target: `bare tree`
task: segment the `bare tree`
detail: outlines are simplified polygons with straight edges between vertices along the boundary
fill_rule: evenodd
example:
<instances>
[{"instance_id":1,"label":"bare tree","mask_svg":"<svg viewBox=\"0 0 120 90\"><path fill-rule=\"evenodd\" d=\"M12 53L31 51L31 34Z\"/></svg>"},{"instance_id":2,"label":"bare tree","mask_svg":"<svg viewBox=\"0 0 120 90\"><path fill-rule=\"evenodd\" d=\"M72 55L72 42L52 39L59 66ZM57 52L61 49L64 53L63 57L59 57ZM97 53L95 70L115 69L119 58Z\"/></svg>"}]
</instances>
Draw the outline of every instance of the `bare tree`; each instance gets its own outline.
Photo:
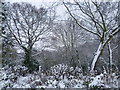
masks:
<instances>
[{"instance_id":1,"label":"bare tree","mask_svg":"<svg viewBox=\"0 0 120 90\"><path fill-rule=\"evenodd\" d=\"M108 72L111 73L114 71L115 68L117 73L118 72L118 68L116 64L115 66L115 62L113 56L115 55L113 55L116 50L118 49L118 45L114 45L114 48L112 44L114 43L113 42L112 41L108 43L108 47L109 57L109 61L108 65L109 63L108 67L109 65L108 70L109 68ZM117 51L117 53L118 53L118 52Z\"/></svg>"},{"instance_id":2,"label":"bare tree","mask_svg":"<svg viewBox=\"0 0 120 90\"><path fill-rule=\"evenodd\" d=\"M96 35L99 39L99 45L95 55L92 62L91 66L91 70L92 72L95 68L95 66L97 62L98 61L100 56L102 55L103 51L106 46L111 40L120 30L119 26L117 24L116 19L115 21L117 14L117 9L118 11L117 4L118 3L106 2L92 2L94 1L89 2L85 2L81 3L76 0L74 0L74 3L67 3L63 2L63 3L71 17L74 19L79 26L80 27L84 30L93 34L94 35ZM69 9L71 8L67 6L70 5L72 7L78 8L73 12L72 10ZM75 11L80 11L81 15L80 13L81 16L79 16L80 18L78 19L78 12L76 12L77 14L77 15L74 13ZM81 19L83 23L87 23L85 24L80 24L79 21L81 21ZM83 14L85 16L82 16Z\"/></svg>"},{"instance_id":3,"label":"bare tree","mask_svg":"<svg viewBox=\"0 0 120 90\"><path fill-rule=\"evenodd\" d=\"M37 8L28 3L14 3L7 6L9 7L7 13L8 13L7 20L7 24L6 22L8 30L12 33L13 36L19 47L20 46L22 48L25 54L25 58L24 63L29 69L31 71L36 68L34 64L35 63L32 59L32 52L33 46L36 42L40 40L40 35L41 35L46 32L49 28L49 20L47 18L47 10L44 8L43 7Z\"/></svg>"},{"instance_id":4,"label":"bare tree","mask_svg":"<svg viewBox=\"0 0 120 90\"><path fill-rule=\"evenodd\" d=\"M79 53L77 49L79 44L79 42L77 41L82 40L85 38L80 34L83 34L83 32L80 33L78 29L79 29L78 25L74 22L74 19L73 21L71 17L69 18L68 19L63 21L59 21L56 23L55 30L53 31L55 34L59 39L60 40L63 47L62 46L63 50L61 50L65 53L62 55L63 59L64 60L72 66L76 67L74 66L79 65L80 67Z\"/></svg>"}]
</instances>

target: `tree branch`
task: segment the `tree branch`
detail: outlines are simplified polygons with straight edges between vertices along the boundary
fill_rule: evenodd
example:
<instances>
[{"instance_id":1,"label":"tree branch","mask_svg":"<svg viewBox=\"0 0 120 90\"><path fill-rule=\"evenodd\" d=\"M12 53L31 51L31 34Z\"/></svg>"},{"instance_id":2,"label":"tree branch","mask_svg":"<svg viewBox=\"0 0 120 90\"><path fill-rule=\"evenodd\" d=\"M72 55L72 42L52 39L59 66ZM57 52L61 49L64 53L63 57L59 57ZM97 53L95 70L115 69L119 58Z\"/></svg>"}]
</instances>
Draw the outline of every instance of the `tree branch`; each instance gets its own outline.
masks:
<instances>
[{"instance_id":1,"label":"tree branch","mask_svg":"<svg viewBox=\"0 0 120 90\"><path fill-rule=\"evenodd\" d=\"M78 21L72 14L68 8L65 4L64 1L63 3L70 15L80 27L86 31L87 31L95 35L96 35L101 38L101 37L98 33L91 31L88 29L79 24Z\"/></svg>"}]
</instances>

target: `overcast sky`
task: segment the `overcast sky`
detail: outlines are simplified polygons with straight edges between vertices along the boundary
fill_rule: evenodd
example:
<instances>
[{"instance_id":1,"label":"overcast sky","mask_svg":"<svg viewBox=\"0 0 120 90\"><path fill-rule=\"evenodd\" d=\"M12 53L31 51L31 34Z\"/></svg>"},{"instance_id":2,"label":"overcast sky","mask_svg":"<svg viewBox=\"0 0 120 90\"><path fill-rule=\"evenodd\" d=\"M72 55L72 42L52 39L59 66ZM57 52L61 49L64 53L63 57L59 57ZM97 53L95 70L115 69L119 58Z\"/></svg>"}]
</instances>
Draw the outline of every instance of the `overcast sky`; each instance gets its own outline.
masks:
<instances>
[{"instance_id":1,"label":"overcast sky","mask_svg":"<svg viewBox=\"0 0 120 90\"><path fill-rule=\"evenodd\" d=\"M31 3L31 4L36 6L39 7L40 7L42 3L42 5L48 4L47 5L51 2L51 3L54 2L59 1L63 1L61 0L6 0L4 1L12 3L17 2L27 2ZM65 12L65 7L61 5L58 5L60 6L56 8L56 11L57 15L63 16L60 18L64 19L62 17L64 16ZM69 1L73 1L71 0L66 0Z\"/></svg>"},{"instance_id":2,"label":"overcast sky","mask_svg":"<svg viewBox=\"0 0 120 90\"><path fill-rule=\"evenodd\" d=\"M50 2L59 1L63 1L61 0L6 0L4 1L15 2L30 2L34 3L39 2ZM120 1L118 0L92 0L93 1ZM66 1L74 1L72 0L63 0ZM80 1L84 1L85 0L78 0ZM90 1L90 0L86 0L86 1Z\"/></svg>"},{"instance_id":3,"label":"overcast sky","mask_svg":"<svg viewBox=\"0 0 120 90\"><path fill-rule=\"evenodd\" d=\"M55 2L56 1L60 1L58 0L4 0L11 3L18 2L28 2L34 5L38 6L44 3Z\"/></svg>"},{"instance_id":4,"label":"overcast sky","mask_svg":"<svg viewBox=\"0 0 120 90\"><path fill-rule=\"evenodd\" d=\"M7 0L5 1L14 2L34 2L32 3L37 2L50 2L59 1L57 0Z\"/></svg>"},{"instance_id":5,"label":"overcast sky","mask_svg":"<svg viewBox=\"0 0 120 90\"><path fill-rule=\"evenodd\" d=\"M39 7L42 5L48 4L47 5L51 2L62 1L68 1L73 2L75 0L4 0L11 3L18 2L27 2L31 3L31 4L36 6ZM61 17L59 17L63 19L65 16L65 10L66 10L64 6L62 5L58 5L60 6L56 8L57 15L63 16ZM97 1L120 1L118 0L96 0ZM79 0L82 1L84 0ZM94 0L92 0L93 2ZM88 0L89 1L91 0ZM86 0L86 1L87 1L87 0Z\"/></svg>"}]
</instances>

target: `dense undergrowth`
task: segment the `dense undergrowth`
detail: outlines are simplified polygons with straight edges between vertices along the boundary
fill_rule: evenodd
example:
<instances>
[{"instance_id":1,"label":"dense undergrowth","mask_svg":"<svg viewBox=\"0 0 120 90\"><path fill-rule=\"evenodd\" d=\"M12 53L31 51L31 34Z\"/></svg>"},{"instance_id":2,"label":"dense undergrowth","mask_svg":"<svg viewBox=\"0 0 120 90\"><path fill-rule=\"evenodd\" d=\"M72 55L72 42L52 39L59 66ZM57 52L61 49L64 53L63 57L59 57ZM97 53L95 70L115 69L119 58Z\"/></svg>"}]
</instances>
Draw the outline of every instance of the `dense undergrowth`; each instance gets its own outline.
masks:
<instances>
[{"instance_id":1,"label":"dense undergrowth","mask_svg":"<svg viewBox=\"0 0 120 90\"><path fill-rule=\"evenodd\" d=\"M3 68L1 68L0 73L0 89L5 88L118 88L118 76L114 73L109 74L104 72L99 75L91 74L83 75L82 70L82 69L78 67L74 68L64 64L59 64L52 67L48 70L47 71L43 71L41 67L39 67L39 71L34 71L34 72L30 74L25 66L19 66L21 65L15 66L7 66Z\"/></svg>"}]
</instances>

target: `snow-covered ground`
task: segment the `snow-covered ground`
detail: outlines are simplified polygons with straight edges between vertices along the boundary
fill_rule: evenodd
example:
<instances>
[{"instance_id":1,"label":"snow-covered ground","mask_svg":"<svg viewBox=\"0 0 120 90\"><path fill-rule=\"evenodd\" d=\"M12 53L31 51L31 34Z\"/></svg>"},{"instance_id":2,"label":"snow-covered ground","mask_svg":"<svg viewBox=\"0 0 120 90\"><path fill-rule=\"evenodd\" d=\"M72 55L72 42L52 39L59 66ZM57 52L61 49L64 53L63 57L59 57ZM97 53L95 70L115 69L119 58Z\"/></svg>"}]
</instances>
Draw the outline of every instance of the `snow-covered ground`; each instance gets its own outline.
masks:
<instances>
[{"instance_id":1,"label":"snow-covered ground","mask_svg":"<svg viewBox=\"0 0 120 90\"><path fill-rule=\"evenodd\" d=\"M80 68L78 67L77 66L74 70L73 67L69 67L68 65L63 64L59 64L49 68L51 69L45 72L40 68L41 69L37 72L32 73L34 74L29 74L26 67L18 65L19 66L10 67L6 66L6 67L0 69L0 89L5 88L91 88L89 87L96 88L118 88L118 82L117 78L118 78L116 74L114 73L110 74L104 73L99 74L101 75L94 75L84 76L82 73Z\"/></svg>"}]
</instances>

